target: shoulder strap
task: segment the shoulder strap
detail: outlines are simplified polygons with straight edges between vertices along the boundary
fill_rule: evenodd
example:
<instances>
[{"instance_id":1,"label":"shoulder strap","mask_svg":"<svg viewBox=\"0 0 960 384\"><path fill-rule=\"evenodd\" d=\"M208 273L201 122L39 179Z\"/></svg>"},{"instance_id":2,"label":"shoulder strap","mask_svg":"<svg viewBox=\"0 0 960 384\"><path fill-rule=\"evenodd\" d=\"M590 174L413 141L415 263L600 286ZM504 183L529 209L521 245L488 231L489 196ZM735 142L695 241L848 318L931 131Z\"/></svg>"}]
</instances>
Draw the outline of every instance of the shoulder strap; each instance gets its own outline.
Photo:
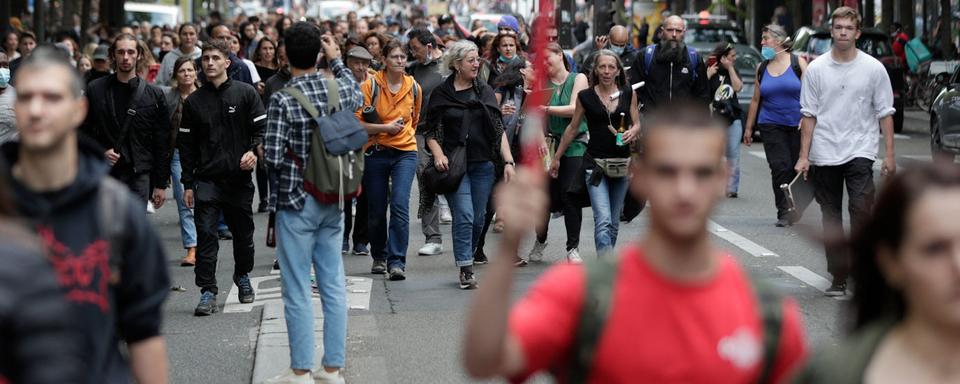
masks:
<instances>
[{"instance_id":1,"label":"shoulder strap","mask_svg":"<svg viewBox=\"0 0 960 384\"><path fill-rule=\"evenodd\" d=\"M790 54L791 60L791 67L796 75L798 79L801 78L802 74L802 69L799 63L799 59L796 55Z\"/></svg>"},{"instance_id":2,"label":"shoulder strap","mask_svg":"<svg viewBox=\"0 0 960 384\"><path fill-rule=\"evenodd\" d=\"M124 255L122 253L125 237L126 219L128 214L130 194L127 187L111 177L105 177L101 180L98 192L98 222L100 234L109 244L109 252L108 263L111 271L110 284L117 284L120 280Z\"/></svg>"},{"instance_id":3,"label":"shoulder strap","mask_svg":"<svg viewBox=\"0 0 960 384\"><path fill-rule=\"evenodd\" d=\"M594 358L597 345L601 336L612 306L614 284L618 268L618 261L611 257L597 259L594 263L587 263L584 267L586 277L585 286L586 290L575 333L573 356L569 370L569 383L583 383L587 381Z\"/></svg>"},{"instance_id":4,"label":"shoulder strap","mask_svg":"<svg viewBox=\"0 0 960 384\"><path fill-rule=\"evenodd\" d=\"M319 112L309 99L306 96L302 91L295 87L285 87L278 92L286 93L293 97L298 103L302 107L309 113L311 117L315 118L319 117Z\"/></svg>"},{"instance_id":5,"label":"shoulder strap","mask_svg":"<svg viewBox=\"0 0 960 384\"><path fill-rule=\"evenodd\" d=\"M650 68L653 60L654 54L657 44L653 44L648 46L647 46L644 52L644 72L648 77L650 73Z\"/></svg>"},{"instance_id":6,"label":"shoulder strap","mask_svg":"<svg viewBox=\"0 0 960 384\"><path fill-rule=\"evenodd\" d=\"M768 60L763 60L759 66L758 69L756 80L757 85L759 86L765 73L767 68L770 61Z\"/></svg>"},{"instance_id":7,"label":"shoulder strap","mask_svg":"<svg viewBox=\"0 0 960 384\"><path fill-rule=\"evenodd\" d=\"M687 48L688 52L688 59L689 59L692 78L695 80L698 78L698 69L700 61L699 54L695 49L688 46Z\"/></svg>"},{"instance_id":8,"label":"shoulder strap","mask_svg":"<svg viewBox=\"0 0 960 384\"><path fill-rule=\"evenodd\" d=\"M371 84L371 106L375 107L376 108L380 92L379 86L373 77L370 77L369 80Z\"/></svg>"},{"instance_id":9,"label":"shoulder strap","mask_svg":"<svg viewBox=\"0 0 960 384\"><path fill-rule=\"evenodd\" d=\"M338 80L336 78L330 79L326 79L327 87L327 111L330 116L336 111L341 109L340 101L339 88Z\"/></svg>"},{"instance_id":10,"label":"shoulder strap","mask_svg":"<svg viewBox=\"0 0 960 384\"><path fill-rule=\"evenodd\" d=\"M142 98L146 87L146 79L138 78L137 86L132 95L127 111L122 111L129 116L125 120L120 132L121 136L117 139L117 145L121 145L129 134L128 130L131 123L132 118L136 113L134 109L136 105L135 103ZM111 99L109 103L113 102Z\"/></svg>"},{"instance_id":11,"label":"shoulder strap","mask_svg":"<svg viewBox=\"0 0 960 384\"><path fill-rule=\"evenodd\" d=\"M751 281L758 303L762 317L763 335L763 358L761 374L756 382L760 384L772 383L773 370L777 359L777 354L780 342L783 323L782 297L770 286L765 282L753 279Z\"/></svg>"},{"instance_id":12,"label":"shoulder strap","mask_svg":"<svg viewBox=\"0 0 960 384\"><path fill-rule=\"evenodd\" d=\"M414 105L416 105L418 94L420 92L420 88L417 82L414 79L413 86L413 97Z\"/></svg>"}]
</instances>

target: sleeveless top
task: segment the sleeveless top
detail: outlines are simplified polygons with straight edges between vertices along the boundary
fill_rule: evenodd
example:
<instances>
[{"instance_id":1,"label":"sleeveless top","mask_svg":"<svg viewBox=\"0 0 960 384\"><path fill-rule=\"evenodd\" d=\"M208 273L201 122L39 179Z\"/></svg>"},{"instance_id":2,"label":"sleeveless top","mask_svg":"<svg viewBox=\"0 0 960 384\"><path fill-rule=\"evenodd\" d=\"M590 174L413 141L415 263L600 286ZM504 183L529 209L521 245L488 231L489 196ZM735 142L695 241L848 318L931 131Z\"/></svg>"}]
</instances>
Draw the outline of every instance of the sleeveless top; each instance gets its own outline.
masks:
<instances>
[{"instance_id":1,"label":"sleeveless top","mask_svg":"<svg viewBox=\"0 0 960 384\"><path fill-rule=\"evenodd\" d=\"M562 85L557 86L551 82L547 83L549 87L554 90L551 95L548 106L568 106L573 95L572 93L577 74L571 72ZM549 116L548 124L549 133L557 138L557 143L572 119L555 116ZM566 157L582 157L586 150L586 145L584 141L576 140L569 145L563 156ZM586 119L582 119L579 129L580 134L587 132L587 126Z\"/></svg>"},{"instance_id":2,"label":"sleeveless top","mask_svg":"<svg viewBox=\"0 0 960 384\"><path fill-rule=\"evenodd\" d=\"M794 127L798 126L801 119L800 105L801 81L793 70L788 66L782 75L775 77L769 72L771 68L767 67L760 82L760 93L761 101L757 118L757 124L768 124Z\"/></svg>"},{"instance_id":3,"label":"sleeveless top","mask_svg":"<svg viewBox=\"0 0 960 384\"><path fill-rule=\"evenodd\" d=\"M632 125L630 110L631 98L636 97L629 86L621 89L621 95L616 108L612 113L608 113L606 106L604 105L593 87L588 88L578 93L578 99L584 109L584 119L587 123L590 137L587 147L587 153L590 157L598 159L617 158L626 158L630 156L629 146L616 146L616 135L607 127L612 125L614 130L618 130L622 123L626 130ZM623 115L621 120L621 112Z\"/></svg>"}]
</instances>

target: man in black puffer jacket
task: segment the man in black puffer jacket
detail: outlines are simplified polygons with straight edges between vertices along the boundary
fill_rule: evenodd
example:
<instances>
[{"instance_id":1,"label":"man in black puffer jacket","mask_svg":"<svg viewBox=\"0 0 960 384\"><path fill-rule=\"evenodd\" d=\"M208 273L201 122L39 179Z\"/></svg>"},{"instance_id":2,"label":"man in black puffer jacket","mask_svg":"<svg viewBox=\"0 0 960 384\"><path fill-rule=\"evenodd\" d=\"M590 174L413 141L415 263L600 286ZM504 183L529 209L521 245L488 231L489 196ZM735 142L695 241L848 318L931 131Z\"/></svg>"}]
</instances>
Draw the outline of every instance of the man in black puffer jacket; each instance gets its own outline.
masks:
<instances>
[{"instance_id":1,"label":"man in black puffer jacket","mask_svg":"<svg viewBox=\"0 0 960 384\"><path fill-rule=\"evenodd\" d=\"M136 74L137 63L146 53L140 50L135 37L131 35L120 35L109 49L117 73L93 81L89 84L85 93L89 102L89 113L80 130L106 148L105 156L112 167L110 174L129 187L133 193L145 202L151 197L155 206L159 208L165 199L164 190L168 185L171 157L171 126L162 89L148 84ZM151 184L154 190L150 194Z\"/></svg>"}]
</instances>

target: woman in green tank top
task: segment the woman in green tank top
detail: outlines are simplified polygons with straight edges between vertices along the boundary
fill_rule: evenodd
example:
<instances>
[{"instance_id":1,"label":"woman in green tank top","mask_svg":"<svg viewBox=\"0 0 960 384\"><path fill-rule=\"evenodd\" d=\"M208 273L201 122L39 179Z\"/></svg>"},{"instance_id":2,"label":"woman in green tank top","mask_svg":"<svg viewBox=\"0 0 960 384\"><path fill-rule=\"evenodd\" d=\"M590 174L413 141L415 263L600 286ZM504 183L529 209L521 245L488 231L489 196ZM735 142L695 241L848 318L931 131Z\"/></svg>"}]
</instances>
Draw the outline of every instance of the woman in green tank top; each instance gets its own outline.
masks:
<instances>
[{"instance_id":1,"label":"woman in green tank top","mask_svg":"<svg viewBox=\"0 0 960 384\"><path fill-rule=\"evenodd\" d=\"M547 45L546 56L550 86L553 90L549 102L545 108L545 112L548 117L547 137L548 153L545 164L549 165L555 156L560 156L559 177L550 181L551 211L563 213L567 236L566 247L568 262L581 263L578 247L582 221L582 203L566 193L570 188L571 184L581 178L581 165L583 155L586 151L585 140L573 142L563 154L555 154L559 141L571 119L575 109L576 94L589 86L586 75L569 73L568 63L565 59L561 47L555 43ZM541 261L546 244L549 220L549 214L537 230L537 240L528 257L532 261ZM580 126L580 132L585 135L587 127L585 120Z\"/></svg>"}]
</instances>

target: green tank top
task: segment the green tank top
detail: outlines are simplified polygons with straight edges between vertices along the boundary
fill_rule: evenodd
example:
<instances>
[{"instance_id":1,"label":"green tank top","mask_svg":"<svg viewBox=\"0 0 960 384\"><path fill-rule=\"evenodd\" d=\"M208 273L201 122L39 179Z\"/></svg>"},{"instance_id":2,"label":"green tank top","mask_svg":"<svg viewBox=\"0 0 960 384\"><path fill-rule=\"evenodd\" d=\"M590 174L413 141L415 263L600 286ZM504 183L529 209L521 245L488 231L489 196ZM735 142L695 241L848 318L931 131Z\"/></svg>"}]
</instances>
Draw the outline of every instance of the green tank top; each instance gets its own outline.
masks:
<instances>
[{"instance_id":1,"label":"green tank top","mask_svg":"<svg viewBox=\"0 0 960 384\"><path fill-rule=\"evenodd\" d=\"M572 94L573 89L577 74L575 73L570 73L564 82L559 88L550 81L549 85L553 91L548 106L565 106L569 105L571 98L576 96ZM570 123L572 119L554 116L549 116L549 132L557 138L557 145L566 128ZM576 140L570 144L563 156L568 157L582 157L586 151L586 144L582 141ZM581 135L586 133L588 129L585 117L578 128Z\"/></svg>"}]
</instances>

